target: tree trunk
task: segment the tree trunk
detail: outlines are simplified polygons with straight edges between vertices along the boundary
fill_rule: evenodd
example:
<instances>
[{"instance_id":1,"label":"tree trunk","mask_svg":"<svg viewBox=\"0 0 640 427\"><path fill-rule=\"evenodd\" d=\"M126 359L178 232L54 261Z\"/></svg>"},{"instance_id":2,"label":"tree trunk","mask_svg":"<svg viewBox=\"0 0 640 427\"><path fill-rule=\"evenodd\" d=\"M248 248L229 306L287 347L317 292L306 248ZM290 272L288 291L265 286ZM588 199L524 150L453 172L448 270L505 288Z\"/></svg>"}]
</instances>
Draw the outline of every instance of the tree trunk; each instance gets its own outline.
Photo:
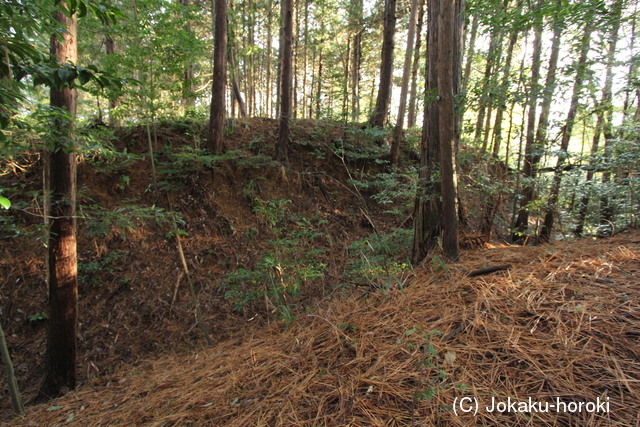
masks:
<instances>
[{"instance_id":1,"label":"tree trunk","mask_svg":"<svg viewBox=\"0 0 640 427\"><path fill-rule=\"evenodd\" d=\"M416 40L414 52L414 56L411 77L411 85L407 127L412 129L416 124L416 118L417 92L417 80L420 61L421 47L422 40L421 35L423 25L425 8L424 7L424 0L419 0L419 13L416 31Z\"/></svg>"},{"instance_id":2,"label":"tree trunk","mask_svg":"<svg viewBox=\"0 0 640 427\"><path fill-rule=\"evenodd\" d=\"M193 84L195 75L195 65L192 63L188 63L183 72L182 101L184 107L185 113L189 110L193 110L195 107L195 89ZM179 0L177 1L187 9L190 5L190 0ZM191 20L187 20L187 32L192 36L192 24Z\"/></svg>"},{"instance_id":3,"label":"tree trunk","mask_svg":"<svg viewBox=\"0 0 640 427\"><path fill-rule=\"evenodd\" d=\"M466 97L467 93L467 90L471 72L471 67L474 62L475 52L475 43L477 35L479 24L478 14L474 14L469 37L469 43L467 54L467 60L465 66L464 75L461 84L461 90L462 94Z\"/></svg>"},{"instance_id":4,"label":"tree trunk","mask_svg":"<svg viewBox=\"0 0 640 427\"><path fill-rule=\"evenodd\" d=\"M212 153L217 154L223 152L224 138L225 112L225 93L227 73L226 68L227 28L227 5L225 0L215 0L214 47L213 72L212 95L210 108L209 131L209 138L208 143L209 149Z\"/></svg>"},{"instance_id":5,"label":"tree trunk","mask_svg":"<svg viewBox=\"0 0 640 427\"><path fill-rule=\"evenodd\" d=\"M247 112L246 105L244 101L236 75L237 66L235 60L235 56L233 52L233 46L228 51L229 60L228 58L230 71L232 87L232 91L233 99L237 102L240 114L240 117L247 117Z\"/></svg>"},{"instance_id":6,"label":"tree trunk","mask_svg":"<svg viewBox=\"0 0 640 427\"><path fill-rule=\"evenodd\" d=\"M321 40L318 62L318 70L316 86L315 105L315 119L319 120L321 116L322 95L323 77L323 44Z\"/></svg>"},{"instance_id":7,"label":"tree trunk","mask_svg":"<svg viewBox=\"0 0 640 427\"><path fill-rule=\"evenodd\" d=\"M245 78L248 85L248 89L246 93L247 103L247 111L250 116L256 116L256 100L255 67L255 56L254 52L255 40L254 34L255 16L255 10L253 0L249 0L245 3L248 8L248 13L246 14L247 22L247 42L249 50L247 61L248 70Z\"/></svg>"},{"instance_id":8,"label":"tree trunk","mask_svg":"<svg viewBox=\"0 0 640 427\"><path fill-rule=\"evenodd\" d=\"M397 122L394 131L394 136L391 149L390 161L391 165L399 165L400 146L402 138L406 105L410 75L411 60L413 53L413 47L416 23L416 17L418 4L418 0L412 0L405 56L399 108Z\"/></svg>"},{"instance_id":9,"label":"tree trunk","mask_svg":"<svg viewBox=\"0 0 640 427\"><path fill-rule=\"evenodd\" d=\"M361 74L360 67L362 56L362 37L363 29L355 34L353 45L353 53L351 81L351 94L352 98L351 113L352 121L357 122L360 116L360 84Z\"/></svg>"},{"instance_id":10,"label":"tree trunk","mask_svg":"<svg viewBox=\"0 0 640 427\"><path fill-rule=\"evenodd\" d=\"M551 103L554 95L556 84L556 73L560 47L560 41L563 29L563 23L558 20L555 21L550 57L547 76L542 98L541 108L532 157L531 156L532 167L530 176L532 180L536 178L538 165L542 156L542 154L547 145L547 135ZM535 188L530 200L531 201L535 200ZM544 238L548 240L548 234ZM545 234L549 231L548 229Z\"/></svg>"},{"instance_id":11,"label":"tree trunk","mask_svg":"<svg viewBox=\"0 0 640 427\"><path fill-rule=\"evenodd\" d=\"M64 117L57 112L52 129L55 138L47 154L48 179L49 187L45 189L49 199L47 216L49 220L48 254L49 302L49 324L45 375L37 400L41 401L62 395L76 386L76 366L77 306L78 295L77 278L76 207L76 157L74 151L74 125L77 94L75 89L51 87L50 102L51 107L65 113ZM60 10L55 10L54 19L67 31L63 34L51 36L51 56L61 63L77 63L77 22L75 13L69 18Z\"/></svg>"},{"instance_id":12,"label":"tree trunk","mask_svg":"<svg viewBox=\"0 0 640 427\"><path fill-rule=\"evenodd\" d=\"M491 83L493 79L492 77L495 73L494 68L497 64L498 53L502 46L502 34L501 29L495 27L491 33L489 49L486 62L480 97L478 104L478 112L475 130L474 140L477 145L479 145L484 123L486 116L486 111L492 102L492 96ZM481 150L483 154L487 146L483 146Z\"/></svg>"},{"instance_id":13,"label":"tree trunk","mask_svg":"<svg viewBox=\"0 0 640 427\"><path fill-rule=\"evenodd\" d=\"M505 60L503 74L503 78L498 92L497 109L494 128L493 131L493 145L492 154L497 159L499 152L502 139L502 124L504 113L506 109L506 104L507 94L511 80L511 68L513 57L513 53L518 37L519 32L517 28L512 28L510 34L509 39L509 43ZM522 7L523 0L519 0L516 7L516 11L518 15ZM507 158L504 162L508 162Z\"/></svg>"},{"instance_id":14,"label":"tree trunk","mask_svg":"<svg viewBox=\"0 0 640 427\"><path fill-rule=\"evenodd\" d=\"M439 115L435 92L438 86L438 63L439 17L441 0L430 0L427 12L427 19L428 27L427 34L425 91L423 128L420 149L420 165L417 192L414 211L414 238L412 256L412 262L415 266L420 263L436 245L442 229L441 206L440 200L441 190L439 178L440 147L439 136Z\"/></svg>"},{"instance_id":15,"label":"tree trunk","mask_svg":"<svg viewBox=\"0 0 640 427\"><path fill-rule=\"evenodd\" d=\"M114 113L114 109L115 111L119 105L118 99L111 96L109 99L109 123L112 127L118 125L119 121ZM107 55L112 55L116 53L115 41L108 33L105 38L105 46Z\"/></svg>"},{"instance_id":16,"label":"tree trunk","mask_svg":"<svg viewBox=\"0 0 640 427\"><path fill-rule=\"evenodd\" d=\"M349 101L349 75L351 54L352 42L351 37L348 37L347 42L347 48L346 53L342 56L343 62L343 70L342 95L342 102L341 119L345 124L348 120L349 113L348 109Z\"/></svg>"},{"instance_id":17,"label":"tree trunk","mask_svg":"<svg viewBox=\"0 0 640 427\"><path fill-rule=\"evenodd\" d=\"M298 112L298 96L299 92L298 85L298 67L300 24L300 16L299 8L294 8L293 18L294 20L294 27L295 31L292 36L292 72L293 76L292 95L292 111L291 115L292 119L296 119Z\"/></svg>"},{"instance_id":18,"label":"tree trunk","mask_svg":"<svg viewBox=\"0 0 640 427\"><path fill-rule=\"evenodd\" d=\"M9 393L14 411L18 415L22 415L24 412L24 408L21 396L14 373L13 365L6 342L4 332L0 323L0 353L5 369L7 377L7 382Z\"/></svg>"},{"instance_id":19,"label":"tree trunk","mask_svg":"<svg viewBox=\"0 0 640 427\"><path fill-rule=\"evenodd\" d=\"M609 45L606 60L607 65L606 70L605 82L602 91L602 97L597 109L597 119L591 152L591 156L595 156L599 148L599 141L602 133L605 138L605 148L611 144L613 137L613 133L611 120L613 111L612 98L613 72L617 42L619 37L620 19L623 1L619 0L612 5L610 36L608 37ZM577 224L574 234L579 237L582 236L589 202L589 198L586 194L581 200L579 207L579 211ZM601 197L601 213L600 224L608 224L611 219L612 214L610 210L609 202L606 197ZM593 180L594 173L591 169L587 172L585 188L588 188L590 182ZM603 176L603 182L607 182L610 176L605 173ZM606 150L605 156L609 155Z\"/></svg>"},{"instance_id":20,"label":"tree trunk","mask_svg":"<svg viewBox=\"0 0 640 427\"><path fill-rule=\"evenodd\" d=\"M576 69L576 75L568 114L564 125L561 130L561 140L554 178L550 194L544 222L540 232L540 240L544 242L549 242L554 223L554 216L556 211L562 177L562 173L561 169L567 157L567 153L576 115L579 107L580 97L584 82L586 67L590 45L592 29L592 23L590 20L586 25L581 41L580 54Z\"/></svg>"},{"instance_id":21,"label":"tree trunk","mask_svg":"<svg viewBox=\"0 0 640 427\"><path fill-rule=\"evenodd\" d=\"M378 94L374 110L369 122L371 127L383 127L387 118L391 97L393 70L394 48L394 41L396 17L396 0L385 0L385 15L384 32Z\"/></svg>"},{"instance_id":22,"label":"tree trunk","mask_svg":"<svg viewBox=\"0 0 640 427\"><path fill-rule=\"evenodd\" d=\"M293 0L282 0L283 16L283 21L282 25L283 33L283 43L281 67L282 67L281 78L281 98L279 130L278 138L274 158L279 161L288 166L289 162L288 155L288 146L290 130L291 106L292 72L292 53L293 19Z\"/></svg>"},{"instance_id":23,"label":"tree trunk","mask_svg":"<svg viewBox=\"0 0 640 427\"><path fill-rule=\"evenodd\" d=\"M285 11L283 6L283 2L282 0L278 3L280 4L279 35L278 58L277 78L276 87L276 117L280 118L281 114L281 102L282 74L283 66L282 62L284 57L283 53L284 49L284 30L283 26L284 18Z\"/></svg>"},{"instance_id":24,"label":"tree trunk","mask_svg":"<svg viewBox=\"0 0 640 427\"><path fill-rule=\"evenodd\" d=\"M268 10L267 13L267 29L266 27L267 35L266 70L266 117L270 118L273 117L272 99L272 48L273 50L272 41L273 11L271 1L267 5Z\"/></svg>"},{"instance_id":25,"label":"tree trunk","mask_svg":"<svg viewBox=\"0 0 640 427\"><path fill-rule=\"evenodd\" d=\"M543 24L542 18L539 18L535 26L535 36L533 46L533 54L531 70L530 90L527 105L528 108L524 162L522 173L523 177L529 181L523 185L522 194L520 200L518 214L512 234L512 241L517 242L521 242L525 240L526 234L528 229L529 215L529 203L533 200L534 192L534 187L533 180L535 176L535 157L537 153L534 152L535 146L535 132L536 110L540 90L539 87L539 75L541 63L541 55ZM542 3L540 0L536 8L538 11Z\"/></svg>"},{"instance_id":26,"label":"tree trunk","mask_svg":"<svg viewBox=\"0 0 640 427\"><path fill-rule=\"evenodd\" d=\"M619 37L620 22L623 5L623 0L618 0L612 7L611 19L612 19L609 50L607 56L607 75L605 80L606 100L603 104L605 121L603 130L603 134L605 141L605 146L604 153L605 163L609 163L609 160L614 142L613 113L612 93L613 79L613 68L615 64L615 58L616 48ZM611 201L605 188L605 194L601 196L600 203L600 222L601 228L599 231L600 234L612 235L613 231L614 213L615 206ZM611 180L611 172L605 171L602 176L602 183L606 186Z\"/></svg>"},{"instance_id":27,"label":"tree trunk","mask_svg":"<svg viewBox=\"0 0 640 427\"><path fill-rule=\"evenodd\" d=\"M350 0L350 9L349 7L350 16L349 20L351 28L354 34L352 47L351 74L351 120L354 122L358 121L360 116L360 88L362 52L362 37L364 32L363 15L363 0Z\"/></svg>"},{"instance_id":28,"label":"tree trunk","mask_svg":"<svg viewBox=\"0 0 640 427\"><path fill-rule=\"evenodd\" d=\"M303 78L302 93L301 93L303 102L302 103L302 113L301 118L304 118L307 114L307 106L309 102L309 97L307 93L307 88L309 60L309 0L304 0L304 46L303 53L304 57Z\"/></svg>"},{"instance_id":29,"label":"tree trunk","mask_svg":"<svg viewBox=\"0 0 640 427\"><path fill-rule=\"evenodd\" d=\"M637 62L633 57L629 62L629 66L627 76L627 81L625 91L625 100L623 106L623 114L622 127L624 130L631 119L631 106L632 104L630 96L634 85L634 79L636 76ZM637 19L637 2L636 4L636 9L634 12L634 17L632 20L631 33L629 43L629 52L635 52L635 48Z\"/></svg>"},{"instance_id":30,"label":"tree trunk","mask_svg":"<svg viewBox=\"0 0 640 427\"><path fill-rule=\"evenodd\" d=\"M458 236L457 185L455 153L457 145L455 97L457 93L454 76L460 68L456 61L459 57L456 53L460 47L455 45L460 41L456 37L457 9L462 0L445 0L441 5L439 20L439 28L441 36L437 47L439 56L438 69L438 93L440 98L438 104L440 117L439 118L440 161L443 227L443 237L442 242L444 255L451 261L456 262L459 258Z\"/></svg>"}]
</instances>

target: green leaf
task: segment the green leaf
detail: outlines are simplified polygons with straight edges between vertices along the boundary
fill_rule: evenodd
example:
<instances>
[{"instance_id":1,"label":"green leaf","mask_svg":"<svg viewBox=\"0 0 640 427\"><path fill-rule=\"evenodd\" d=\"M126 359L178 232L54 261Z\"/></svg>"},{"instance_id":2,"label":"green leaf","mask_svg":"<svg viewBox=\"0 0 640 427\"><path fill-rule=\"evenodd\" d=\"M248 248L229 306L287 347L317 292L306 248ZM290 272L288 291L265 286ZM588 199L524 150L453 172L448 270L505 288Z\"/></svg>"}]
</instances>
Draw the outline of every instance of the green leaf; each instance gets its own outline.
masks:
<instances>
[{"instance_id":1,"label":"green leaf","mask_svg":"<svg viewBox=\"0 0 640 427\"><path fill-rule=\"evenodd\" d=\"M79 71L78 78L82 86L83 85L87 83L91 80L92 76L91 72L90 72L85 69Z\"/></svg>"},{"instance_id":2,"label":"green leaf","mask_svg":"<svg viewBox=\"0 0 640 427\"><path fill-rule=\"evenodd\" d=\"M79 13L78 14L78 18L82 18L82 17L86 16L87 12L87 7L84 1L80 0L78 4Z\"/></svg>"},{"instance_id":3,"label":"green leaf","mask_svg":"<svg viewBox=\"0 0 640 427\"><path fill-rule=\"evenodd\" d=\"M11 204L10 200L4 197L0 196L0 206L4 208L5 209L9 209Z\"/></svg>"},{"instance_id":4,"label":"green leaf","mask_svg":"<svg viewBox=\"0 0 640 427\"><path fill-rule=\"evenodd\" d=\"M71 77L71 73L69 70L62 68L64 69L61 69L57 70L58 77L59 77L62 83L68 83Z\"/></svg>"}]
</instances>

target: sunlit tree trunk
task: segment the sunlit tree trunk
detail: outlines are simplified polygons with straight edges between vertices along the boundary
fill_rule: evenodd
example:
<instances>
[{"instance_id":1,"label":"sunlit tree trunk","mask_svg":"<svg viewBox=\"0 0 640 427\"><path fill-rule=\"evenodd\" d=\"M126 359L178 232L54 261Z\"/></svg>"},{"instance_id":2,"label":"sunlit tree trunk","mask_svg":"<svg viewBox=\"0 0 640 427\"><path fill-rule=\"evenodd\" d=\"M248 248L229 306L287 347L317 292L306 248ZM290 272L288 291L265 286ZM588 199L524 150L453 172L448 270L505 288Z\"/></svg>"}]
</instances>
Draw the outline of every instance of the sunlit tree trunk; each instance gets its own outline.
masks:
<instances>
[{"instance_id":1,"label":"sunlit tree trunk","mask_svg":"<svg viewBox=\"0 0 640 427\"><path fill-rule=\"evenodd\" d=\"M504 113L507 107L506 103L508 90L512 79L511 70L514 48L518 39L519 30L515 27L510 30L507 52L504 64L502 80L498 89L496 106L496 115L493 130L493 137L492 158L488 168L491 179L495 179L504 180L505 169L498 160L499 152L502 142L502 123L504 119ZM502 203L503 197L503 191L498 191L497 194L489 195L481 223L480 232L483 236L486 242L490 242L492 234L495 216ZM522 6L523 0L519 0L514 13L519 14ZM505 159L504 166L508 165L508 147ZM510 116L511 123L513 117Z\"/></svg>"},{"instance_id":2,"label":"sunlit tree trunk","mask_svg":"<svg viewBox=\"0 0 640 427\"><path fill-rule=\"evenodd\" d=\"M393 74L394 41L396 18L395 14L396 10L396 0L385 0L385 15L384 32L382 52L380 72L380 78L377 98L373 113L370 119L369 123L371 127L383 127L388 116L388 111L391 99L392 80Z\"/></svg>"},{"instance_id":3,"label":"sunlit tree trunk","mask_svg":"<svg viewBox=\"0 0 640 427\"><path fill-rule=\"evenodd\" d=\"M294 20L294 27L295 31L292 37L293 41L292 50L292 72L293 76L292 93L292 110L291 117L294 119L298 117L298 95L299 91L298 82L299 47L300 36L300 25L299 8L294 10L293 18Z\"/></svg>"},{"instance_id":4,"label":"sunlit tree trunk","mask_svg":"<svg viewBox=\"0 0 640 427\"><path fill-rule=\"evenodd\" d=\"M492 97L491 84L495 71L498 55L502 46L502 32L500 28L494 28L491 33L490 40L490 45L486 61L484 75L482 82L482 87L478 107L478 111L475 129L474 141L479 145L488 109L492 102ZM481 151L484 153L487 147L483 144Z\"/></svg>"},{"instance_id":5,"label":"sunlit tree trunk","mask_svg":"<svg viewBox=\"0 0 640 427\"><path fill-rule=\"evenodd\" d=\"M351 73L351 120L354 122L358 122L360 115L360 82L361 76L360 71L361 51L362 33L358 32L354 37L352 52Z\"/></svg>"},{"instance_id":6,"label":"sunlit tree trunk","mask_svg":"<svg viewBox=\"0 0 640 427\"><path fill-rule=\"evenodd\" d=\"M119 105L118 99L112 96L108 99L109 105L109 123L112 127L118 125L119 121L116 117L115 111ZM114 55L116 52L116 48L115 41L111 35L112 34L107 33L105 40L105 47L107 55ZM109 31L108 27L107 25L107 31Z\"/></svg>"},{"instance_id":7,"label":"sunlit tree trunk","mask_svg":"<svg viewBox=\"0 0 640 427\"><path fill-rule=\"evenodd\" d=\"M623 117L622 126L624 130L632 118L631 115L632 104L631 99L631 93L634 86L634 80L636 77L637 61L634 57L629 62L629 66L627 76L627 81L625 91L625 98L623 106ZM632 21L631 34L629 41L629 50L635 53L636 45L637 10L637 4L634 13L634 17Z\"/></svg>"},{"instance_id":8,"label":"sunlit tree trunk","mask_svg":"<svg viewBox=\"0 0 640 427\"><path fill-rule=\"evenodd\" d=\"M468 44L467 57L464 73L461 84L461 91L466 98L467 94L467 90L470 77L472 64L475 62L475 56L476 40L479 23L478 14L474 14L472 20L471 29L469 35L469 40Z\"/></svg>"},{"instance_id":9,"label":"sunlit tree trunk","mask_svg":"<svg viewBox=\"0 0 640 427\"><path fill-rule=\"evenodd\" d=\"M397 122L394 131L390 160L391 165L399 165L400 144L402 139L404 120L410 75L411 62L413 51L413 46L415 34L416 20L418 1L412 0L405 56L403 71L403 75L401 87L400 101Z\"/></svg>"},{"instance_id":10,"label":"sunlit tree trunk","mask_svg":"<svg viewBox=\"0 0 640 427\"><path fill-rule=\"evenodd\" d=\"M605 81L606 100L603 103L605 121L603 129L603 134L605 142L605 152L604 150L605 164L610 157L615 137L613 123L613 70L616 60L615 56L619 33L623 0L619 0L612 6L611 13L611 34L609 38L609 49L607 55L607 75ZM613 225L615 207L605 189L605 194L600 197L600 224L604 227L605 233L601 230L601 234L606 234L610 235L614 232ZM602 183L606 186L611 180L611 173L606 169L602 175Z\"/></svg>"},{"instance_id":11,"label":"sunlit tree trunk","mask_svg":"<svg viewBox=\"0 0 640 427\"><path fill-rule=\"evenodd\" d=\"M567 157L569 142L571 137L576 116L578 110L585 77L587 60L590 47L591 35L593 29L591 20L586 24L580 45L580 55L576 69L576 75L571 99L569 109L565 123L561 130L561 137L560 148L554 174L554 178L549 197L548 205L543 225L540 232L540 240L543 242L549 242L554 223L554 216L556 213L562 176L562 167Z\"/></svg>"},{"instance_id":12,"label":"sunlit tree trunk","mask_svg":"<svg viewBox=\"0 0 640 427\"><path fill-rule=\"evenodd\" d=\"M255 41L254 33L255 17L255 10L253 0L248 0L246 3L248 10L246 14L247 24L246 30L247 32L247 41L249 52L247 59L247 73L245 77L248 86L246 94L247 107L247 111L250 116L256 116L256 94L255 71L255 55L254 51Z\"/></svg>"},{"instance_id":13,"label":"sunlit tree trunk","mask_svg":"<svg viewBox=\"0 0 640 427\"><path fill-rule=\"evenodd\" d=\"M350 36L347 41L347 49L345 53L342 57L343 61L343 71L342 94L342 99L341 120L346 123L349 115L348 107L349 103L349 76L350 64L352 41Z\"/></svg>"},{"instance_id":14,"label":"sunlit tree trunk","mask_svg":"<svg viewBox=\"0 0 640 427\"><path fill-rule=\"evenodd\" d=\"M192 63L188 63L183 71L182 100L185 113L189 110L193 110L195 107L195 89L193 84L195 75L195 65ZM187 20L187 32L192 36L192 24L191 20ZM178 0L180 4L187 8L190 6L190 0Z\"/></svg>"},{"instance_id":15,"label":"sunlit tree trunk","mask_svg":"<svg viewBox=\"0 0 640 427\"><path fill-rule=\"evenodd\" d=\"M410 101L409 102L407 128L413 128L416 124L416 110L418 94L417 88L418 72L420 61L422 38L422 30L425 10L424 5L424 0L419 0L419 12L416 33L416 40L414 52L414 56L411 77Z\"/></svg>"},{"instance_id":16,"label":"sunlit tree trunk","mask_svg":"<svg viewBox=\"0 0 640 427\"><path fill-rule=\"evenodd\" d=\"M610 15L610 32L608 38L609 45L606 57L606 72L604 85L602 91L602 96L597 109L597 118L591 150L591 155L595 156L599 149L599 144L601 135L605 136L605 149L613 140L612 118L613 108L612 99L613 77L613 68L615 64L615 56L616 48L619 37L620 19L623 1L619 0L611 8L612 12ZM576 236L582 236L589 203L589 199L588 195L584 195L579 204L579 213L576 228L574 232ZM611 220L611 213L608 199L604 196L601 200L601 214L600 223L605 224ZM587 188L594 177L594 171L590 168L587 172L585 189ZM603 176L603 182L607 182L611 177L605 173ZM605 150L605 157L609 154Z\"/></svg>"},{"instance_id":17,"label":"sunlit tree trunk","mask_svg":"<svg viewBox=\"0 0 640 427\"><path fill-rule=\"evenodd\" d=\"M272 38L273 16L273 11L271 1L267 5L267 25L266 29L267 33L267 41L266 64L266 86L265 90L266 92L265 98L266 106L266 117L272 117L273 113L272 100L273 102L272 77L272 64L273 60L272 53L273 45Z\"/></svg>"},{"instance_id":18,"label":"sunlit tree trunk","mask_svg":"<svg viewBox=\"0 0 640 427\"><path fill-rule=\"evenodd\" d=\"M522 173L523 177L526 181L523 186L521 197L518 204L518 213L512 234L512 241L517 242L524 241L528 229L529 215L529 203L533 200L534 194L534 188L533 179L535 175L535 131L535 126L538 100L540 91L539 84L539 78L541 62L541 55L543 24L543 20L541 16L537 21L534 29L535 35L533 45L530 85L529 95L527 103L528 108L526 134L526 140ZM542 2L539 2L536 8L538 11Z\"/></svg>"},{"instance_id":19,"label":"sunlit tree trunk","mask_svg":"<svg viewBox=\"0 0 640 427\"><path fill-rule=\"evenodd\" d=\"M531 160L532 166L530 178L532 181L536 178L538 166L543 153L548 143L547 138L551 103L555 92L556 84L556 76L557 66L560 48L560 41L563 29L563 23L558 20L554 24L554 34L552 38L552 43L546 81L542 96L541 108ZM536 200L535 187L532 192L530 202Z\"/></svg>"},{"instance_id":20,"label":"sunlit tree trunk","mask_svg":"<svg viewBox=\"0 0 640 427\"><path fill-rule=\"evenodd\" d=\"M233 100L237 103L240 115L240 117L247 117L247 112L246 105L243 98L237 78L236 74L238 69L235 59L234 50L233 52L234 47L229 45L228 52L228 63L230 71L230 77L232 88L232 94ZM229 32L230 38L232 33Z\"/></svg>"},{"instance_id":21,"label":"sunlit tree trunk","mask_svg":"<svg viewBox=\"0 0 640 427\"><path fill-rule=\"evenodd\" d=\"M362 50L362 39L364 31L363 24L363 0L350 0L349 7L349 24L353 34L350 87L351 87L351 119L354 123L359 120L360 112L360 88L361 72Z\"/></svg>"},{"instance_id":22,"label":"sunlit tree trunk","mask_svg":"<svg viewBox=\"0 0 640 427\"><path fill-rule=\"evenodd\" d=\"M322 99L323 77L323 45L324 44L320 43L320 47L318 61L318 68L316 84L315 105L315 119L318 120L320 119L322 110Z\"/></svg>"},{"instance_id":23,"label":"sunlit tree trunk","mask_svg":"<svg viewBox=\"0 0 640 427\"><path fill-rule=\"evenodd\" d=\"M498 157L499 152L502 141L502 125L504 113L506 109L507 94L512 77L511 74L511 68L513 57L514 48L517 42L519 32L517 28L510 29L509 43L505 60L502 81L499 88L497 98L497 108L494 128L493 131L493 144L492 153L494 158ZM523 0L519 0L516 9L516 13L520 13L522 6Z\"/></svg>"},{"instance_id":24,"label":"sunlit tree trunk","mask_svg":"<svg viewBox=\"0 0 640 427\"><path fill-rule=\"evenodd\" d=\"M57 110L52 129L54 136L52 144L47 150L48 186L45 190L49 198L47 216L49 224L48 251L49 322L45 376L39 392L38 401L56 397L76 387L76 341L78 322L77 304L78 300L77 275L76 212L76 157L74 151L76 103L77 96L75 88L50 88L50 106ZM62 34L53 35L51 39L51 57L61 63L77 64L77 22L75 13L69 17L58 9L54 13L54 20L67 31Z\"/></svg>"}]
</instances>

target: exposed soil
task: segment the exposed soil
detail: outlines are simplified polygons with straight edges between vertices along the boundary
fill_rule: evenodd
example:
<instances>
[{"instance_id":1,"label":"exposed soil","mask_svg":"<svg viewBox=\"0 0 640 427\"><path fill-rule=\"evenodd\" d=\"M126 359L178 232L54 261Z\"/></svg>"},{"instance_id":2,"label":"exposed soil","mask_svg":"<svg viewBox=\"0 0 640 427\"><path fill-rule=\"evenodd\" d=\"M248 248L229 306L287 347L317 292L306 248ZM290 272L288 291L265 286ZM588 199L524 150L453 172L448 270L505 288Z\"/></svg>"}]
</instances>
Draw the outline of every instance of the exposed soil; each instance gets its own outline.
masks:
<instances>
[{"instance_id":1,"label":"exposed soil","mask_svg":"<svg viewBox=\"0 0 640 427\"><path fill-rule=\"evenodd\" d=\"M302 249L322 249L316 261L326 264L324 277L307 282L291 305L300 313L337 291L354 292L353 285L340 284L349 244L376 231L383 233L407 219L383 213L384 207L371 200L372 190L357 190L348 182L350 173L370 174L383 170L372 156L342 160L336 150L346 140L356 148L368 142L357 133L345 136L345 127L327 122L296 122L293 128L289 170L270 160L277 131L277 121L266 119L231 120L225 144L232 157L217 164L214 184L211 171L197 162L187 161L174 168L175 154L200 146L207 130L194 123L166 123L157 127L154 144L158 157L158 187L154 187L148 152L147 128L139 127L115 131L114 150L140 156L128 161L110 161L108 156L79 160L78 177L80 215L91 218L78 220L79 286L79 383L108 384L113 373L155 358L186 354L203 348L204 340L195 322L194 312L176 243L169 223L156 224L150 206L181 213L182 245L208 328L215 344L249 335L280 318L269 301L250 301L238 311L220 283L227 273L242 268L252 270L264 255L275 235L267 218L255 210L257 201L289 200L283 208L286 216L276 227L296 227L293 218L304 217L312 221L325 236L298 246ZM33 397L42 375L46 338L47 292L45 278L40 202L30 192L42 189L42 167L38 155L27 153L16 159L14 173L0 177L0 187L22 189L12 193L12 214L25 237L15 237L8 231L0 240L0 315L21 388L27 400ZM10 410L4 375L0 375L0 408ZM129 213L132 224L102 220L114 212Z\"/></svg>"},{"instance_id":2,"label":"exposed soil","mask_svg":"<svg viewBox=\"0 0 640 427\"><path fill-rule=\"evenodd\" d=\"M169 189L155 195L148 159L137 159L119 170L101 171L87 162L80 165L81 204L89 206L95 202L111 212L126 205L157 206L182 213L183 247L215 346L208 349L197 326L171 226L148 221L130 230L113 223L109 233L90 231L91 221L79 221L79 248L81 267L79 390L43 405L30 405L24 417L13 418L5 384L0 382L0 424L31 426L69 425L246 426L366 426L489 425L636 426L640 407L640 234L633 232L608 239L562 242L525 248L496 244L464 251L460 264L445 264L437 253L418 268L385 276L393 280L359 279L347 274L355 255L348 245L377 231L382 235L397 227L411 227L407 208L394 216L372 199L377 189L355 189L349 178L384 171L372 154L341 158L336 148L347 143L357 146L359 135L332 123L300 122L294 128L290 170L268 161L277 126L273 120L256 119L233 122L226 148L246 153L217 165L214 183L210 169L195 166L186 173L159 178ZM46 311L42 245L33 236L0 240L2 253L0 295L1 318L25 398L33 397L41 375L47 321L33 316ZM254 269L274 246L278 228L307 231L300 217L311 219L322 236L291 244L300 253L316 250L316 262L327 264L322 276L304 282L300 295L287 297L295 315L284 320L273 299L246 302L239 311L222 283L224 276L240 268ZM608 402L608 411L488 412L492 399L543 402ZM158 151L171 144L173 150L159 156L161 163L180 147L197 145L201 134L178 122L158 128ZM146 128L118 132L117 148L139 154L147 153ZM37 161L33 166L1 181L25 183L22 199L40 185ZM477 398L482 406L478 415L455 413L455 401L463 397ZM287 200L282 219L271 218L259 209L261 201ZM35 229L37 209L16 213L24 230ZM470 278L471 271L504 264L508 269ZM93 261L99 269L86 269Z\"/></svg>"}]
</instances>

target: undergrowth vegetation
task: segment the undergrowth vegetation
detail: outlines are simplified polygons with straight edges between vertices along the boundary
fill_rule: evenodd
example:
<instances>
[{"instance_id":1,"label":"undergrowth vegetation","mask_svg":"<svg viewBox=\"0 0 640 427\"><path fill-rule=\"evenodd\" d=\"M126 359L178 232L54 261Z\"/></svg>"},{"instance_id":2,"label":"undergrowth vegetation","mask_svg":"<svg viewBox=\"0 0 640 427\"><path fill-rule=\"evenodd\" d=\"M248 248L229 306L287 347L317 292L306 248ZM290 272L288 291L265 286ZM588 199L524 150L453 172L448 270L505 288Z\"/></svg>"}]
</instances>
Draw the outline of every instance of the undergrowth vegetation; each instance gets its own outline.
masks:
<instances>
[{"instance_id":1,"label":"undergrowth vegetation","mask_svg":"<svg viewBox=\"0 0 640 427\"><path fill-rule=\"evenodd\" d=\"M388 157L389 130L322 122L310 127L296 123L294 127L293 141L300 164L297 171L286 171L271 158L266 127L256 132L257 121L229 120L226 133L230 145L221 155L212 155L202 146L206 138L206 126L195 119L154 124L152 129L141 127L114 130L107 127L89 125L79 128L77 146L82 172L96 183L81 183L78 195L78 219L81 233L86 239L136 244L141 235L158 235L170 244L176 232L188 237L196 216L217 217L216 197L234 198L236 204L247 205L253 219L223 217L218 226L224 236L240 234L243 245L253 248L248 259L231 266L226 260L218 275L224 298L237 311L250 315L258 310L290 322L310 302L305 298L323 296L338 290L361 288L368 292L402 288L413 272L409 259L413 237L412 217L418 185L419 166L415 156L420 133L408 130L403 148L406 157L401 167L390 167ZM576 206L586 199L612 201L615 220L602 220L599 207L592 203L585 212L587 232L603 233L635 226L639 217L638 145L620 138L603 154L571 159L571 167L565 171L558 204L559 216L557 228L559 235L570 236L578 220ZM0 210L0 239L31 238L45 245L39 153L47 139L47 129L34 117L34 126L17 131L0 166L2 197L12 202L11 210ZM466 234L480 233L484 223L489 223L499 238L507 239L516 210L517 195L514 189L526 183L503 162L462 148L458 159ZM82 282L93 283L100 272L111 273L123 249L113 243L105 253L88 257L80 266ZM549 195L540 190L540 196L528 207L534 218L543 218ZM357 226L360 232L341 240L330 216L343 220L343 231ZM219 192L206 190L212 169L226 182ZM610 178L582 182L583 172L590 169L608 173ZM533 183L540 189L552 187L553 175L546 172ZM157 181L152 182L147 139L153 144ZM297 200L278 185L290 188L295 181L306 194ZM437 271L447 271L447 264L435 253L431 258ZM329 205L324 213L310 208L304 200ZM336 264L334 252L339 252L343 262ZM176 206L166 205L165 198L176 200Z\"/></svg>"}]
</instances>

